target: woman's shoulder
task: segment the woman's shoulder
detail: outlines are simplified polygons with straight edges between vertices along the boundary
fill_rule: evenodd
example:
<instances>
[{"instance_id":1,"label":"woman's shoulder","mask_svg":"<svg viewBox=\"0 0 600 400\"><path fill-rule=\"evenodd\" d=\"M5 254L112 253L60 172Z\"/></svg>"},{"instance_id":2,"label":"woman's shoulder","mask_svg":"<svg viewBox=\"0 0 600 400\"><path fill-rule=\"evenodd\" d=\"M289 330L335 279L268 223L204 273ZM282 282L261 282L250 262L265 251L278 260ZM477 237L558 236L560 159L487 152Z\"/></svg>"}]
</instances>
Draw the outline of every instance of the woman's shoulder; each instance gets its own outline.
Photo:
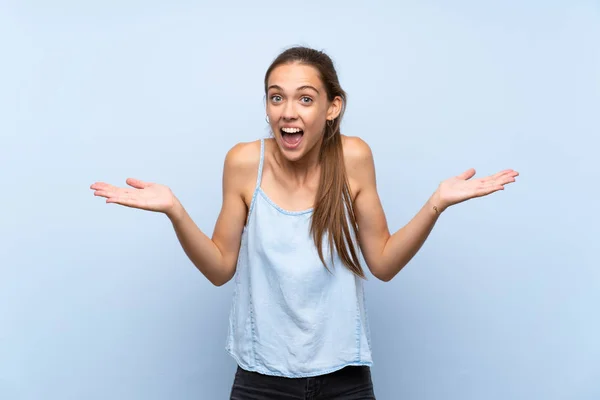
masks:
<instances>
[{"instance_id":1,"label":"woman's shoulder","mask_svg":"<svg viewBox=\"0 0 600 400\"><path fill-rule=\"evenodd\" d=\"M235 170L237 172L241 172L258 168L260 160L260 146L261 148L260 140L256 140L249 142L240 142L231 147L227 153L225 159L225 167Z\"/></svg>"},{"instance_id":2,"label":"woman's shoulder","mask_svg":"<svg viewBox=\"0 0 600 400\"><path fill-rule=\"evenodd\" d=\"M342 136L342 140L345 166L348 179L355 197L366 188L375 188L375 169L372 151L369 145L362 139L358 137Z\"/></svg>"},{"instance_id":3,"label":"woman's shoulder","mask_svg":"<svg viewBox=\"0 0 600 400\"><path fill-rule=\"evenodd\" d=\"M342 135L342 142L345 162L350 169L361 168L370 165L373 161L373 155L370 147L366 141L357 136L350 136Z\"/></svg>"},{"instance_id":4,"label":"woman's shoulder","mask_svg":"<svg viewBox=\"0 0 600 400\"><path fill-rule=\"evenodd\" d=\"M223 180L224 190L233 193L239 194L249 208L257 177L260 162L261 140L255 140L250 142L239 142L229 149L225 157L223 175Z\"/></svg>"},{"instance_id":5,"label":"woman's shoulder","mask_svg":"<svg viewBox=\"0 0 600 400\"><path fill-rule=\"evenodd\" d=\"M260 160L260 140L248 142L239 142L229 149L225 157L223 173L223 183L225 189L232 190L241 194L244 199L248 198L254 189L254 185L257 179Z\"/></svg>"}]
</instances>

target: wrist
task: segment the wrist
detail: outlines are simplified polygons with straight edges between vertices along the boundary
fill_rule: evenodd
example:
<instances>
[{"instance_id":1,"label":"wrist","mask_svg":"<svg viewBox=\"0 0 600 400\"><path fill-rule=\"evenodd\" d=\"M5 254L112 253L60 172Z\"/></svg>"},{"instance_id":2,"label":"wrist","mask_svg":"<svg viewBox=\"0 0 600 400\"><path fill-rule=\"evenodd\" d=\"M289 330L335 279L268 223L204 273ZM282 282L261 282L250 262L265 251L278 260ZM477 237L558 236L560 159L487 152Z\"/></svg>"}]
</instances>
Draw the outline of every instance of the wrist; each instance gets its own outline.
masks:
<instances>
[{"instance_id":1,"label":"wrist","mask_svg":"<svg viewBox=\"0 0 600 400\"><path fill-rule=\"evenodd\" d=\"M173 197L173 203L171 207L170 207L165 211L165 215L170 219L172 223L175 223L181 219L185 211L182 205L178 199L174 196Z\"/></svg>"},{"instance_id":2,"label":"wrist","mask_svg":"<svg viewBox=\"0 0 600 400\"><path fill-rule=\"evenodd\" d=\"M441 213L445 211L448 206L442 200L438 189L431 196L428 201L428 205L431 210L437 215L439 216Z\"/></svg>"}]
</instances>

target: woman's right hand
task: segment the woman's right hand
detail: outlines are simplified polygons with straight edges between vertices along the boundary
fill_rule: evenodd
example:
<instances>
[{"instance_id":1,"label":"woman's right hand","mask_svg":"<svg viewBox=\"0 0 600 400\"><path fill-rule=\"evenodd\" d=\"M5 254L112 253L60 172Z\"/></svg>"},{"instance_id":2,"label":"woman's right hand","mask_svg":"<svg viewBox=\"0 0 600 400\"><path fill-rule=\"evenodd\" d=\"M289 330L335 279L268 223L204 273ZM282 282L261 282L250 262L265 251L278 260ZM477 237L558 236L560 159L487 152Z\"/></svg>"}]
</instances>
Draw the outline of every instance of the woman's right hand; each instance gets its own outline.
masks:
<instances>
[{"instance_id":1,"label":"woman's right hand","mask_svg":"<svg viewBox=\"0 0 600 400\"><path fill-rule=\"evenodd\" d=\"M129 178L125 181L132 188L121 188L102 182L97 182L91 185L90 189L94 190L94 196L106 197L106 203L114 203L129 207L135 208L168 214L172 213L177 203L177 199L168 187L160 184L145 182L133 178Z\"/></svg>"}]
</instances>

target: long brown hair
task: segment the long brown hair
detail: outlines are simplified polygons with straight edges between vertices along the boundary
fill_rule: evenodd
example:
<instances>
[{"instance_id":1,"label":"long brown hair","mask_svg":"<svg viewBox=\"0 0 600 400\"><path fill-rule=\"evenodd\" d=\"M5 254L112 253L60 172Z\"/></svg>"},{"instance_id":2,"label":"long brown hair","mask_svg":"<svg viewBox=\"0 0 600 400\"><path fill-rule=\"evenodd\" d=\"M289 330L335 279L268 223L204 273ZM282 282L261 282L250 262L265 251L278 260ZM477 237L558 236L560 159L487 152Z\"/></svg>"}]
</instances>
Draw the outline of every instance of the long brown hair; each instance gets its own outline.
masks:
<instances>
[{"instance_id":1,"label":"long brown hair","mask_svg":"<svg viewBox=\"0 0 600 400\"><path fill-rule=\"evenodd\" d=\"M342 108L338 117L331 123L327 121L320 151L321 175L311 222L311 233L323 265L328 269L323 254L323 237L327 232L330 254L333 259L334 247L344 265L356 275L366 278L358 257L353 237L358 237L358 227L345 167L341 133L340 130L341 122L346 106L347 95L340 85L336 70L330 57L324 52L305 47L293 47L284 51L272 62L265 75L265 94L268 89L268 79L272 71L278 66L291 63L299 63L315 67L326 90L329 101L333 101L337 95L342 99Z\"/></svg>"}]
</instances>

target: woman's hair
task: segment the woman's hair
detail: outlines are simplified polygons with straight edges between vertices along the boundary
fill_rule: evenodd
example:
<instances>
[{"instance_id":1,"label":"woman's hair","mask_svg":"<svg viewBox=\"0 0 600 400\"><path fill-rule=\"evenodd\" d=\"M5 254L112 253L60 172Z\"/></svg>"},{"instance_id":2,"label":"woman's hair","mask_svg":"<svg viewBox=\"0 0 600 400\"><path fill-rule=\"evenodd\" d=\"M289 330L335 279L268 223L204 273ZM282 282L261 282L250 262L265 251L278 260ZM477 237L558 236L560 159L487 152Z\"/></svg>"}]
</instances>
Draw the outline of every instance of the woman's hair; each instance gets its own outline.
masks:
<instances>
[{"instance_id":1,"label":"woman's hair","mask_svg":"<svg viewBox=\"0 0 600 400\"><path fill-rule=\"evenodd\" d=\"M266 72L265 79L265 93L268 89L268 79L273 70L280 65L298 63L316 68L327 93L328 100L332 102L337 95L342 99L342 108L338 117L331 123L327 121L320 153L321 175L311 222L311 233L323 265L328 269L323 254L323 237L327 232L330 252L333 259L334 246L344 265L356 275L365 278L352 237L358 237L358 227L357 223L346 173L340 129L341 121L345 110L347 95L341 87L333 62L329 56L323 52L304 47L293 47L282 52L272 63Z\"/></svg>"}]
</instances>

